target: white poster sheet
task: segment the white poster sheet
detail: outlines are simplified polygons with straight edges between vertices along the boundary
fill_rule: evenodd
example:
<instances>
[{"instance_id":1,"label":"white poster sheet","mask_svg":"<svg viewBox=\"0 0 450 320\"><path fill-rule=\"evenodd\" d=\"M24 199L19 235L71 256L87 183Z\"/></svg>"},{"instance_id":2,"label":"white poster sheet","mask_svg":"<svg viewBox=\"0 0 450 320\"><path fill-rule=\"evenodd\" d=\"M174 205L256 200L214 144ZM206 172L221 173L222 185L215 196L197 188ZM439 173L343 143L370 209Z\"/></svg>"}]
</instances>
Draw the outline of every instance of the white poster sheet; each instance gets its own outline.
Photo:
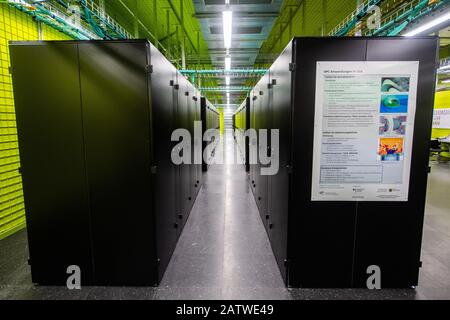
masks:
<instances>
[{"instance_id":1,"label":"white poster sheet","mask_svg":"<svg viewBox=\"0 0 450 320\"><path fill-rule=\"evenodd\" d=\"M406 62L355 62L317 62L317 69L312 186L312 201L407 201L408 197L415 114L416 110L419 61Z\"/></svg>"},{"instance_id":2,"label":"white poster sheet","mask_svg":"<svg viewBox=\"0 0 450 320\"><path fill-rule=\"evenodd\" d=\"M433 123L433 128L438 129L450 129L450 108L445 108L441 109L436 109L434 110Z\"/></svg>"}]
</instances>

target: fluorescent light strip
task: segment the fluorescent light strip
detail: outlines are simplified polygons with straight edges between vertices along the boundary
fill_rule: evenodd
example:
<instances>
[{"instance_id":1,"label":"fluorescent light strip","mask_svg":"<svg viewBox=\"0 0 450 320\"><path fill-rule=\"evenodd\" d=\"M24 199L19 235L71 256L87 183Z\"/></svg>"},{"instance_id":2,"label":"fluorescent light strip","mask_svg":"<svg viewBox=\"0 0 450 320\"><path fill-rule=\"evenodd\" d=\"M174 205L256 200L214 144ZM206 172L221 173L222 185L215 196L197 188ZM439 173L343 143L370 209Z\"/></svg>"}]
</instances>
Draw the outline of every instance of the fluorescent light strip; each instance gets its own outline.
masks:
<instances>
[{"instance_id":1,"label":"fluorescent light strip","mask_svg":"<svg viewBox=\"0 0 450 320\"><path fill-rule=\"evenodd\" d=\"M226 86L230 86L230 80L231 80L229 76L226 76L225 80L226 84Z\"/></svg>"},{"instance_id":2,"label":"fluorescent light strip","mask_svg":"<svg viewBox=\"0 0 450 320\"><path fill-rule=\"evenodd\" d=\"M226 71L230 71L231 69L231 58L232 57L229 56L225 57L225 69Z\"/></svg>"},{"instance_id":3,"label":"fluorescent light strip","mask_svg":"<svg viewBox=\"0 0 450 320\"><path fill-rule=\"evenodd\" d=\"M223 14L223 25L224 41L224 45L227 50L231 47L232 35L232 20L233 12L231 11L224 11Z\"/></svg>"},{"instance_id":4,"label":"fluorescent light strip","mask_svg":"<svg viewBox=\"0 0 450 320\"><path fill-rule=\"evenodd\" d=\"M419 27L405 34L404 36L409 37L415 36L433 28L449 20L450 20L450 13L448 13L444 15L439 17L434 20Z\"/></svg>"},{"instance_id":5,"label":"fluorescent light strip","mask_svg":"<svg viewBox=\"0 0 450 320\"><path fill-rule=\"evenodd\" d=\"M449 84L450 83L450 79L445 79L447 80L443 80L442 83L447 84Z\"/></svg>"}]
</instances>

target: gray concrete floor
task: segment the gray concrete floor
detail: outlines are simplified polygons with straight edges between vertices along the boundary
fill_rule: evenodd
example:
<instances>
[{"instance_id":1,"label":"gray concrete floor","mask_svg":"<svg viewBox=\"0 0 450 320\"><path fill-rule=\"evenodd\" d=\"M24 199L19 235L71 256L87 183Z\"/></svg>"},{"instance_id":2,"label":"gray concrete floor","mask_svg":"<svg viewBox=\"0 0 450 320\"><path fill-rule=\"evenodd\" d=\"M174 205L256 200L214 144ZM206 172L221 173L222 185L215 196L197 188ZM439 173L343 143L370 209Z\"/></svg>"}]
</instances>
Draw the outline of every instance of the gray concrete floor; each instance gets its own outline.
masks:
<instances>
[{"instance_id":1,"label":"gray concrete floor","mask_svg":"<svg viewBox=\"0 0 450 320\"><path fill-rule=\"evenodd\" d=\"M420 276L420 283L417 289L372 291L357 289L289 289L285 288L273 255L244 171L243 166L228 164L211 166L204 183L162 282L158 288L120 288L86 287L79 291L69 291L65 288L51 287L35 287L31 282L30 269L27 263L27 245L26 232L22 231L0 242L0 299L175 299L205 300L210 299L391 299L450 299L450 163L432 163L433 168L429 181L422 253L423 266ZM225 157L229 160L232 156L233 142L231 136L227 138ZM218 155L223 154L220 149Z\"/></svg>"}]
</instances>

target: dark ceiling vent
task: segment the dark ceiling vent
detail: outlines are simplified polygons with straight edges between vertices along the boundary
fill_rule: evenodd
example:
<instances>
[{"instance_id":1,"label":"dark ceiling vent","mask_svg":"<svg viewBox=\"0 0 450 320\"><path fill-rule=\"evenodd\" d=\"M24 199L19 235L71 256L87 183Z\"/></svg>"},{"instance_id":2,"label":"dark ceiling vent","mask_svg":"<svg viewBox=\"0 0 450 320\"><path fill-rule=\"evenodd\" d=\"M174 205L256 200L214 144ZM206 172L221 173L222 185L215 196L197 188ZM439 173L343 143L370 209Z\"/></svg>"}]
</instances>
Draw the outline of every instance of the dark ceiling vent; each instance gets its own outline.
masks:
<instances>
[{"instance_id":1,"label":"dark ceiling vent","mask_svg":"<svg viewBox=\"0 0 450 320\"><path fill-rule=\"evenodd\" d=\"M233 5L240 5L238 4L245 5L250 5L267 4L271 4L273 0L230 0L230 4ZM224 5L225 1L223 0L205 0L205 5Z\"/></svg>"},{"instance_id":2,"label":"dark ceiling vent","mask_svg":"<svg viewBox=\"0 0 450 320\"><path fill-rule=\"evenodd\" d=\"M233 34L260 34L262 31L262 27L237 27L233 29ZM222 34L223 32L223 28L221 27L211 27L210 30L211 34Z\"/></svg>"},{"instance_id":3,"label":"dark ceiling vent","mask_svg":"<svg viewBox=\"0 0 450 320\"><path fill-rule=\"evenodd\" d=\"M250 59L250 57L233 57L232 61L235 62L248 62ZM223 57L217 57L216 60L219 61L223 61Z\"/></svg>"}]
</instances>

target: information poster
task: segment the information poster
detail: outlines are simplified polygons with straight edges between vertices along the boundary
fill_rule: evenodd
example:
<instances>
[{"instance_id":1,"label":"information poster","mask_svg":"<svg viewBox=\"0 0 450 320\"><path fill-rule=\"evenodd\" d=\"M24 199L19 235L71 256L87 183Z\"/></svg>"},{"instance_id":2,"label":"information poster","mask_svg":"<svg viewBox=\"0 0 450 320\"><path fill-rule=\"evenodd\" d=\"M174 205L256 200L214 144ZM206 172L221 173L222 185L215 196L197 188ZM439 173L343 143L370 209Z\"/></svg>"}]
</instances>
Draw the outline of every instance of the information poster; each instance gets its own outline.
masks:
<instances>
[{"instance_id":1,"label":"information poster","mask_svg":"<svg viewBox=\"0 0 450 320\"><path fill-rule=\"evenodd\" d=\"M312 187L312 201L407 201L408 197L412 147L416 105L419 62L317 62L317 71Z\"/></svg>"},{"instance_id":2,"label":"information poster","mask_svg":"<svg viewBox=\"0 0 450 320\"><path fill-rule=\"evenodd\" d=\"M442 109L435 109L434 111L433 124L433 128L438 129L450 129L450 108L446 108Z\"/></svg>"}]
</instances>

